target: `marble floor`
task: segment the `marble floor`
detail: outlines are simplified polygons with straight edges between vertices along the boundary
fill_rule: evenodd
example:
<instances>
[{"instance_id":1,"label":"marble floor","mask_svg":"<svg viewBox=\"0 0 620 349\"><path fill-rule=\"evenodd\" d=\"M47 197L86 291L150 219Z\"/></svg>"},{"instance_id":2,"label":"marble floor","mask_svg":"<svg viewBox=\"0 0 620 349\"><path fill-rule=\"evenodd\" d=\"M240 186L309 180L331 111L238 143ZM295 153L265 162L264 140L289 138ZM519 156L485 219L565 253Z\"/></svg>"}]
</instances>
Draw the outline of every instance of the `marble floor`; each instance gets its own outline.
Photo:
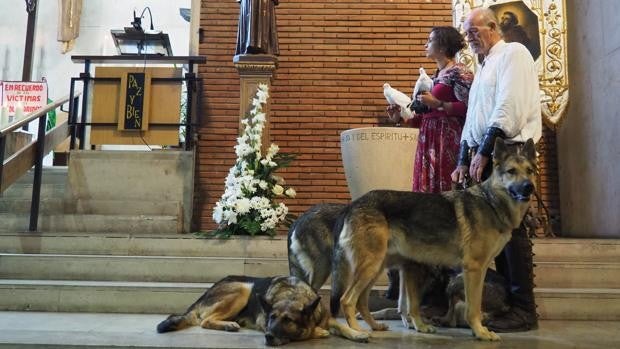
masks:
<instances>
[{"instance_id":1,"label":"marble floor","mask_svg":"<svg viewBox=\"0 0 620 349\"><path fill-rule=\"evenodd\" d=\"M0 312L0 348L193 348L264 348L262 333L250 330L242 330L237 333L230 333L203 329L197 327L165 334L157 334L155 330L157 323L164 319L167 315L65 313L12 312ZM369 344L359 344L340 338L334 337L287 344L287 348L337 348L341 349L356 348L452 348L475 349L498 348L540 349L571 348L620 348L620 322L598 321L541 321L539 330L521 333L502 334L502 342L481 342L473 338L469 329L439 329L438 334L419 334L414 331L404 329L399 321L388 321L391 331L374 333Z\"/></svg>"}]
</instances>

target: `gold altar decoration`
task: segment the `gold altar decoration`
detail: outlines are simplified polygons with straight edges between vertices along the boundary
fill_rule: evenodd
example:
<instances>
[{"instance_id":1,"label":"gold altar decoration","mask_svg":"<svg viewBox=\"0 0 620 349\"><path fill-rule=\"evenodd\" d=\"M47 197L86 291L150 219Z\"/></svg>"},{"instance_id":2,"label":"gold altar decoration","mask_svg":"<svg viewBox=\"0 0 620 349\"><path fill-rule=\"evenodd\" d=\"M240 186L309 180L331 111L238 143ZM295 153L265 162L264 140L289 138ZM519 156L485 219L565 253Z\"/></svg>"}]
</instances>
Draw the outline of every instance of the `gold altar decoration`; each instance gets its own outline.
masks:
<instances>
[{"instance_id":1,"label":"gold altar decoration","mask_svg":"<svg viewBox=\"0 0 620 349\"><path fill-rule=\"evenodd\" d=\"M567 55L567 32L565 0L452 0L453 22L454 26L462 32L463 22L471 10L480 7L493 9L499 19L508 12L521 18L521 25L525 32L532 33L531 37L537 49L530 49L535 59L539 74L539 81L541 93L541 108L545 125L554 130L560 126L568 105L569 91ZM472 70L476 69L476 56L467 48L459 55L459 61L469 66ZM528 16L535 19L528 21Z\"/></svg>"}]
</instances>

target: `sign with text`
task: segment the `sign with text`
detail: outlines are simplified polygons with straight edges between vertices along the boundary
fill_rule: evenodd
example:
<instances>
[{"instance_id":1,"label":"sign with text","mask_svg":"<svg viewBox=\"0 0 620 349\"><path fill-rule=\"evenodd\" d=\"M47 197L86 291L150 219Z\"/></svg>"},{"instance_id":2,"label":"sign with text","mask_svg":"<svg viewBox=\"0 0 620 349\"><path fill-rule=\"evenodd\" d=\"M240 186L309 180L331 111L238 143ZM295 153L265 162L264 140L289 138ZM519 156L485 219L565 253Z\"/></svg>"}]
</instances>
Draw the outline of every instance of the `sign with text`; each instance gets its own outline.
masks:
<instances>
[{"instance_id":1,"label":"sign with text","mask_svg":"<svg viewBox=\"0 0 620 349\"><path fill-rule=\"evenodd\" d=\"M2 100L1 105L8 108L9 115L14 116L17 114L28 114L34 112L47 105L47 100L48 96L47 85L45 82L32 82L10 81L0 81Z\"/></svg>"},{"instance_id":2,"label":"sign with text","mask_svg":"<svg viewBox=\"0 0 620 349\"><path fill-rule=\"evenodd\" d=\"M128 72L122 79L121 83L124 91L121 96L121 102L119 106L121 109L118 126L120 130L144 130L148 129L148 122L147 118L148 112L148 93L150 82L150 75L144 72Z\"/></svg>"}]
</instances>

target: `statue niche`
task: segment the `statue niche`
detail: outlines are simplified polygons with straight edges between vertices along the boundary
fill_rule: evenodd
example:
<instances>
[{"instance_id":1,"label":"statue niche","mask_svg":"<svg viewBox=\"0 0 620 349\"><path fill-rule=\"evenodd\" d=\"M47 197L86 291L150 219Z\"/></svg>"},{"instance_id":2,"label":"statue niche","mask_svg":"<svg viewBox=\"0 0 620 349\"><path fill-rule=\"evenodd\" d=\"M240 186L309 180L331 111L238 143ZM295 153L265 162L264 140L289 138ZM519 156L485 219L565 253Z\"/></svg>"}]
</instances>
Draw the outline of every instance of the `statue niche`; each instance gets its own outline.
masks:
<instances>
[{"instance_id":1,"label":"statue niche","mask_svg":"<svg viewBox=\"0 0 620 349\"><path fill-rule=\"evenodd\" d=\"M278 4L278 0L237 0L240 4L240 9L237 39L237 43L235 55L258 54L279 55L275 9Z\"/></svg>"}]
</instances>

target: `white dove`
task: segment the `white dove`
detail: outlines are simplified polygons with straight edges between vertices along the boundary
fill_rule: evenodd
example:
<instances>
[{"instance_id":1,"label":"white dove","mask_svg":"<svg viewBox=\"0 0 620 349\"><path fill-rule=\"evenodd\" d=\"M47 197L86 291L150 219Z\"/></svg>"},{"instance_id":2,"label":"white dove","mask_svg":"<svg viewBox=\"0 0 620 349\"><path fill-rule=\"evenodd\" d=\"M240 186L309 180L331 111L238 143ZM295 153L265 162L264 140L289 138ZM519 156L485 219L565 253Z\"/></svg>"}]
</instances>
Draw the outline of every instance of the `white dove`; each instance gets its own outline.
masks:
<instances>
[{"instance_id":1,"label":"white dove","mask_svg":"<svg viewBox=\"0 0 620 349\"><path fill-rule=\"evenodd\" d=\"M400 106L401 116L404 120L409 120L412 116L412 112L409 108L409 104L411 103L411 99L407 95L400 91L396 89L391 87L389 83L384 83L383 87L384 89L384 95L387 101L391 105L396 105Z\"/></svg>"},{"instance_id":2,"label":"white dove","mask_svg":"<svg viewBox=\"0 0 620 349\"><path fill-rule=\"evenodd\" d=\"M433 81L426 73L424 68L420 66L419 70L420 74L414 86L413 97L413 98L417 98L418 93L423 92L429 92L432 90L433 86Z\"/></svg>"}]
</instances>

